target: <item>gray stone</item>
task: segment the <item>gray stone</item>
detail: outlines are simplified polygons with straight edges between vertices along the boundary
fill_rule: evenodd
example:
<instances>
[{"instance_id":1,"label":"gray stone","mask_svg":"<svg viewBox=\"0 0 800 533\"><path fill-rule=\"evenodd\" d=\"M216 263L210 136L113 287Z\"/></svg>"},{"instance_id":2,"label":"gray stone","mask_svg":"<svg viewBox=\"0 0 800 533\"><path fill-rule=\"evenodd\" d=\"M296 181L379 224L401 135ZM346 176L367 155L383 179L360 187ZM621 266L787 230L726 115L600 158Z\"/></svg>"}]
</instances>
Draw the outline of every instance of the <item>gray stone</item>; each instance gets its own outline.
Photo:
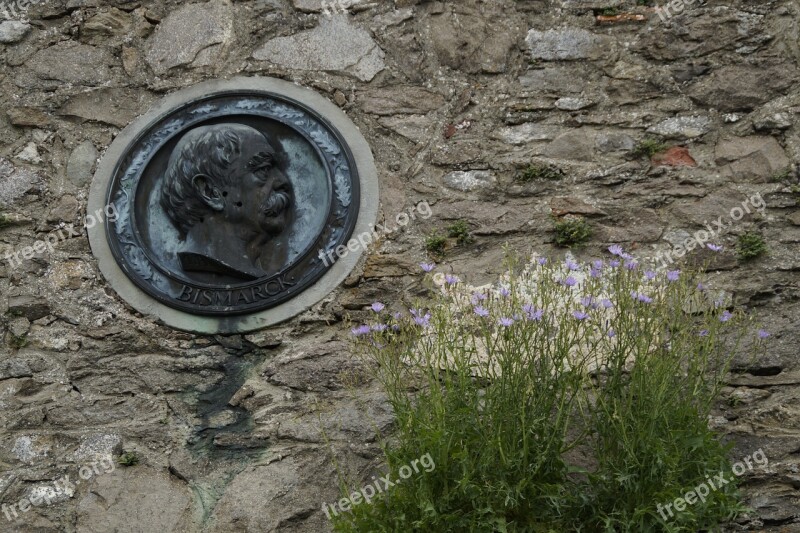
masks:
<instances>
[{"instance_id":1,"label":"gray stone","mask_svg":"<svg viewBox=\"0 0 800 533\"><path fill-rule=\"evenodd\" d=\"M9 44L17 42L21 40L27 34L31 27L29 24L19 21L11 20L7 20L0 23L0 43Z\"/></svg>"},{"instance_id":2,"label":"gray stone","mask_svg":"<svg viewBox=\"0 0 800 533\"><path fill-rule=\"evenodd\" d=\"M433 122L429 117L422 115L412 115L404 116L400 116L380 117L379 122L381 125L410 140L416 143L420 143L430 138L430 135Z\"/></svg>"},{"instance_id":3,"label":"gray stone","mask_svg":"<svg viewBox=\"0 0 800 533\"><path fill-rule=\"evenodd\" d=\"M76 186L80 188L88 184L91 180L93 170L99 154L91 141L85 140L74 149L70 155L67 163L66 172L67 179Z\"/></svg>"},{"instance_id":4,"label":"gray stone","mask_svg":"<svg viewBox=\"0 0 800 533\"><path fill-rule=\"evenodd\" d=\"M106 83L112 78L111 66L118 63L107 49L66 41L64 41L36 53L26 64L42 80L53 80L80 85L92 86Z\"/></svg>"},{"instance_id":5,"label":"gray stone","mask_svg":"<svg viewBox=\"0 0 800 533\"><path fill-rule=\"evenodd\" d=\"M218 61L226 45L233 37L233 12L229 0L212 0L201 4L187 4L170 13L158 26L152 36L147 39L145 59L156 74L163 75L173 68L184 65L195 67L211 65Z\"/></svg>"},{"instance_id":6,"label":"gray stone","mask_svg":"<svg viewBox=\"0 0 800 533\"><path fill-rule=\"evenodd\" d=\"M561 5L565 8L579 11L596 10L621 7L625 3L624 0L561 0Z\"/></svg>"},{"instance_id":7,"label":"gray stone","mask_svg":"<svg viewBox=\"0 0 800 533\"><path fill-rule=\"evenodd\" d=\"M477 189L484 189L493 187L497 181L495 176L491 172L482 170L474 170L470 171L457 171L449 173L443 177L443 181L446 186L450 188L466 192L473 191Z\"/></svg>"},{"instance_id":8,"label":"gray stone","mask_svg":"<svg viewBox=\"0 0 800 533\"><path fill-rule=\"evenodd\" d=\"M563 97L558 99L555 103L555 107L563 110L574 111L586 108L595 104L590 99L581 98L567 97Z\"/></svg>"},{"instance_id":9,"label":"gray stone","mask_svg":"<svg viewBox=\"0 0 800 533\"><path fill-rule=\"evenodd\" d=\"M354 8L364 8L374 4L375 0L292 0L293 7L300 11L310 13L322 13L326 16L332 16L336 14L343 14L347 11Z\"/></svg>"},{"instance_id":10,"label":"gray stone","mask_svg":"<svg viewBox=\"0 0 800 533\"><path fill-rule=\"evenodd\" d=\"M21 295L19 296L10 296L8 302L8 312L13 315L22 316L32 322L50 314L50 308L47 302L43 299L39 297L28 295Z\"/></svg>"},{"instance_id":11,"label":"gray stone","mask_svg":"<svg viewBox=\"0 0 800 533\"><path fill-rule=\"evenodd\" d=\"M117 467L114 471L107 473L100 469L101 473L92 478L90 491L81 498L77 505L77 533L105 533L111 531L157 531L181 533L190 531L192 504L192 491L188 486L169 474L166 469L162 470L143 465L129 468Z\"/></svg>"},{"instance_id":12,"label":"gray stone","mask_svg":"<svg viewBox=\"0 0 800 533\"><path fill-rule=\"evenodd\" d=\"M753 180L766 181L775 174L787 168L791 163L784 150L775 138L767 136L751 136L720 140L715 149L715 163L720 167L720 174L740 180Z\"/></svg>"},{"instance_id":13,"label":"gray stone","mask_svg":"<svg viewBox=\"0 0 800 533\"><path fill-rule=\"evenodd\" d=\"M715 70L709 75L702 78L689 89L688 94L695 101L707 107L712 107L724 112L741 111L749 111L772 98L779 93L792 85L794 78L792 73L796 70L788 65L772 67L735 65L723 67Z\"/></svg>"},{"instance_id":14,"label":"gray stone","mask_svg":"<svg viewBox=\"0 0 800 533\"><path fill-rule=\"evenodd\" d=\"M317 28L286 37L278 37L267 42L253 53L253 58L289 68L301 70L340 72L354 76L363 81L371 81L384 67L384 53L378 46L368 31L351 23L345 14L322 18Z\"/></svg>"},{"instance_id":15,"label":"gray stone","mask_svg":"<svg viewBox=\"0 0 800 533\"><path fill-rule=\"evenodd\" d=\"M31 325L29 320L24 317L18 317L9 321L8 328L9 331L14 337L21 338L28 334Z\"/></svg>"},{"instance_id":16,"label":"gray stone","mask_svg":"<svg viewBox=\"0 0 800 533\"><path fill-rule=\"evenodd\" d=\"M108 11L99 13L86 21L81 29L81 35L90 38L106 39L110 36L121 36L126 34L130 29L132 24L131 15L119 9L112 8Z\"/></svg>"},{"instance_id":17,"label":"gray stone","mask_svg":"<svg viewBox=\"0 0 800 533\"><path fill-rule=\"evenodd\" d=\"M698 137L707 133L710 129L711 121L709 117L705 116L686 116L684 117L673 117L665 120L649 128L648 132L668 138L685 139Z\"/></svg>"},{"instance_id":18,"label":"gray stone","mask_svg":"<svg viewBox=\"0 0 800 533\"><path fill-rule=\"evenodd\" d=\"M121 88L108 88L82 93L71 98L59 109L59 114L79 117L87 120L101 122L123 128L137 116L146 111L154 99L151 93L135 89Z\"/></svg>"},{"instance_id":19,"label":"gray stone","mask_svg":"<svg viewBox=\"0 0 800 533\"><path fill-rule=\"evenodd\" d=\"M22 196L41 181L41 177L36 173L23 168L16 167L9 161L0 157L0 207L11 205L14 201Z\"/></svg>"},{"instance_id":20,"label":"gray stone","mask_svg":"<svg viewBox=\"0 0 800 533\"><path fill-rule=\"evenodd\" d=\"M474 12L464 6L449 8L444 13L432 17L428 29L433 47L441 63L455 70L470 72L503 73L506 69L508 56L517 39L517 35L521 33L521 28L508 25L507 21L497 21L488 12Z\"/></svg>"},{"instance_id":21,"label":"gray stone","mask_svg":"<svg viewBox=\"0 0 800 533\"><path fill-rule=\"evenodd\" d=\"M38 147L35 142L31 141L24 146L22 150L18 152L15 156L18 159L22 161L34 164L38 164L42 162L41 156L38 151Z\"/></svg>"},{"instance_id":22,"label":"gray stone","mask_svg":"<svg viewBox=\"0 0 800 533\"><path fill-rule=\"evenodd\" d=\"M613 42L607 37L579 28L561 28L559 29L549 29L543 32L532 28L528 33L526 40L527 45L532 58L549 61L564 60L599 59L610 54Z\"/></svg>"},{"instance_id":23,"label":"gray stone","mask_svg":"<svg viewBox=\"0 0 800 533\"><path fill-rule=\"evenodd\" d=\"M492 134L493 138L500 140L509 144L520 145L535 141L552 140L562 131L562 128L556 125L533 123L525 123L520 125L504 127Z\"/></svg>"},{"instance_id":24,"label":"gray stone","mask_svg":"<svg viewBox=\"0 0 800 533\"><path fill-rule=\"evenodd\" d=\"M520 83L524 89L539 92L551 93L560 95L564 93L581 93L585 87L587 82L580 67L571 65L569 66L547 67L540 69L529 70L519 78Z\"/></svg>"},{"instance_id":25,"label":"gray stone","mask_svg":"<svg viewBox=\"0 0 800 533\"><path fill-rule=\"evenodd\" d=\"M330 530L330 524L322 510L323 503L337 501L340 497L335 480L337 468L351 469L348 464L336 461L338 468L331 460L331 449L327 447L294 446L290 449L273 449L266 459L245 469L233 479L222 497L214 508L209 533L225 533L233 531L274 532L280 531L321 532Z\"/></svg>"},{"instance_id":26,"label":"gray stone","mask_svg":"<svg viewBox=\"0 0 800 533\"><path fill-rule=\"evenodd\" d=\"M574 130L568 131L555 138L545 149L543 155L554 158L561 159L583 161L590 161L593 159L595 142L595 133L585 128L581 128Z\"/></svg>"},{"instance_id":27,"label":"gray stone","mask_svg":"<svg viewBox=\"0 0 800 533\"><path fill-rule=\"evenodd\" d=\"M51 209L47 216L47 221L52 223L63 222L70 222L76 219L80 211L80 204L74 196L68 195L63 195Z\"/></svg>"},{"instance_id":28,"label":"gray stone","mask_svg":"<svg viewBox=\"0 0 800 533\"><path fill-rule=\"evenodd\" d=\"M439 109L445 102L444 98L439 94L420 87L406 86L394 86L365 92L359 97L360 105L364 112L380 115L415 114L425 114Z\"/></svg>"},{"instance_id":29,"label":"gray stone","mask_svg":"<svg viewBox=\"0 0 800 533\"><path fill-rule=\"evenodd\" d=\"M115 434L102 433L98 434L91 434L82 439L80 444L73 454L74 461L82 462L118 456L122 453L122 440L120 435Z\"/></svg>"},{"instance_id":30,"label":"gray stone","mask_svg":"<svg viewBox=\"0 0 800 533\"><path fill-rule=\"evenodd\" d=\"M49 125L50 121L49 117L46 113L39 109L30 107L13 107L7 111L7 114L11 123L17 126L22 126L43 128Z\"/></svg>"},{"instance_id":31,"label":"gray stone","mask_svg":"<svg viewBox=\"0 0 800 533\"><path fill-rule=\"evenodd\" d=\"M629 135L621 133L599 133L596 138L596 146L597 150L603 153L616 152L627 152L634 149L636 144L635 140Z\"/></svg>"}]
</instances>

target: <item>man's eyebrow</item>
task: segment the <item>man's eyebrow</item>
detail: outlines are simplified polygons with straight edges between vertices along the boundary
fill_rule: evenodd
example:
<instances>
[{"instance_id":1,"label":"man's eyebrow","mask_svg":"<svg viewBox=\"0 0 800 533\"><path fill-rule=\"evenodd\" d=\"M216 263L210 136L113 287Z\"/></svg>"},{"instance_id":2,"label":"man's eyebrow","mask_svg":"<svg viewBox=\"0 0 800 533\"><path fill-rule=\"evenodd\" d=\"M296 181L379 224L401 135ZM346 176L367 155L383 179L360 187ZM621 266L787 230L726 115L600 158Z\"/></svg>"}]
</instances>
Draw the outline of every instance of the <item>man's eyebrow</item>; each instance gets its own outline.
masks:
<instances>
[{"instance_id":1,"label":"man's eyebrow","mask_svg":"<svg viewBox=\"0 0 800 533\"><path fill-rule=\"evenodd\" d=\"M255 169L273 165L274 161L274 156L271 152L263 151L265 152L260 152L253 156L253 157L248 164L248 168Z\"/></svg>"}]
</instances>

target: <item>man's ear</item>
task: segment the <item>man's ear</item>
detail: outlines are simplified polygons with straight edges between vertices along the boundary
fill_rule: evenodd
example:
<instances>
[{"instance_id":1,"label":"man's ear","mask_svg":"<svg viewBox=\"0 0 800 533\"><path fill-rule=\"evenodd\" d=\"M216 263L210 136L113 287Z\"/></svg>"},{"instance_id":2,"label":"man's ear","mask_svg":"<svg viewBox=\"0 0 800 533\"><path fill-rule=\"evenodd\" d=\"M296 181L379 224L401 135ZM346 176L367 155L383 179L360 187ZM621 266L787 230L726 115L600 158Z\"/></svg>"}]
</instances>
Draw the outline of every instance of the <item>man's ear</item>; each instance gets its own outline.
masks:
<instances>
[{"instance_id":1,"label":"man's ear","mask_svg":"<svg viewBox=\"0 0 800 533\"><path fill-rule=\"evenodd\" d=\"M198 174L192 178L192 184L196 192L210 208L216 211L222 211L224 208L225 202L222 194L218 188L214 186L213 182L207 175Z\"/></svg>"}]
</instances>

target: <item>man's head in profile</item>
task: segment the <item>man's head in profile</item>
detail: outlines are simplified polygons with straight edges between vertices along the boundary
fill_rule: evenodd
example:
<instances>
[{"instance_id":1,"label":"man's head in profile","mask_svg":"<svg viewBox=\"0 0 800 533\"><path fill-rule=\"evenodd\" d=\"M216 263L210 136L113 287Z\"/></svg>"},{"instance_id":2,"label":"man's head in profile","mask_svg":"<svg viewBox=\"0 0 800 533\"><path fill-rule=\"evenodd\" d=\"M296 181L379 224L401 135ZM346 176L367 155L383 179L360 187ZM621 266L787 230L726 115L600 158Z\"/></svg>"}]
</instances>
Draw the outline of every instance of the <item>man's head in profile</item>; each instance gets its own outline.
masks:
<instances>
[{"instance_id":1,"label":"man's head in profile","mask_svg":"<svg viewBox=\"0 0 800 533\"><path fill-rule=\"evenodd\" d=\"M220 124L198 127L185 134L172 152L161 190L161 205L178 231L183 242L179 256L183 270L225 275L245 280L253 280L275 272L286 262L288 243L281 235L290 221L293 196L290 182L284 173L287 158L278 145L254 128L239 124Z\"/></svg>"}]
</instances>

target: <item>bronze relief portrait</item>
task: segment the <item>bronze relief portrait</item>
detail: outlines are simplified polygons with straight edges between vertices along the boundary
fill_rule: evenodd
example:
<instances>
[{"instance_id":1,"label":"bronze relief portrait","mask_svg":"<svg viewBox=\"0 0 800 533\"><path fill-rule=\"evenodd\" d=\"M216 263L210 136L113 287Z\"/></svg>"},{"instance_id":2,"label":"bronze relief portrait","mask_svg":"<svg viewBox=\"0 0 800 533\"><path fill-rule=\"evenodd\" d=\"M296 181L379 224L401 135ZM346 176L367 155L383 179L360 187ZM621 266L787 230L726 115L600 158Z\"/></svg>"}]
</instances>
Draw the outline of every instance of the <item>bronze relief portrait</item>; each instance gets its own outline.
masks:
<instances>
[{"instance_id":1,"label":"bronze relief portrait","mask_svg":"<svg viewBox=\"0 0 800 533\"><path fill-rule=\"evenodd\" d=\"M252 281L278 271L287 259L289 245L285 231L292 216L293 199L292 186L285 173L289 158L279 145L254 128L236 123L197 127L186 133L173 151L161 188L161 205L180 235L182 243L178 256L183 270L189 272L224 274L246 281Z\"/></svg>"},{"instance_id":2,"label":"bronze relief portrait","mask_svg":"<svg viewBox=\"0 0 800 533\"><path fill-rule=\"evenodd\" d=\"M269 309L306 290L331 267L320 260L320 252L334 249L349 240L357 219L360 193L357 171L350 152L337 131L312 111L288 98L271 95L224 95L195 102L161 119L130 146L109 187L108 200L119 210L120 218L106 227L110 248L125 274L141 289L172 308L204 315L244 314Z\"/></svg>"}]
</instances>

